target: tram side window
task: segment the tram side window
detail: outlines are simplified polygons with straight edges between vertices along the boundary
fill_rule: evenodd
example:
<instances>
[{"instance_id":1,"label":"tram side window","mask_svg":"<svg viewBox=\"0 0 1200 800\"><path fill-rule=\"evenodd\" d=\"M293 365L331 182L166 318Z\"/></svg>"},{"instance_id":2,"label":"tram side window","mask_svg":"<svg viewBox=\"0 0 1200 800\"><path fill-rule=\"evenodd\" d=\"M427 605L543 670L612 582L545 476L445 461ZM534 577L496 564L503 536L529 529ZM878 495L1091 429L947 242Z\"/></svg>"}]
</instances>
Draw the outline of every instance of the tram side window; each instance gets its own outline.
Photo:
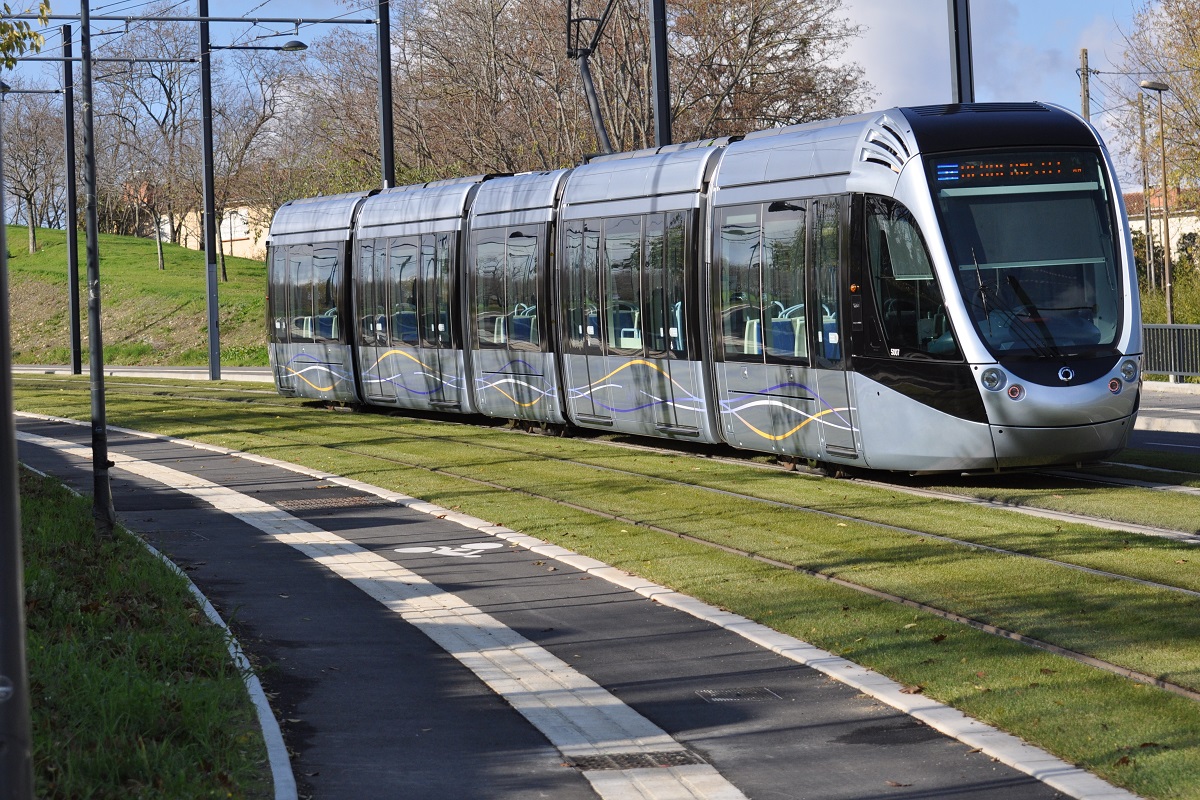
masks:
<instances>
[{"instance_id":1,"label":"tram side window","mask_svg":"<svg viewBox=\"0 0 1200 800\"><path fill-rule=\"evenodd\" d=\"M685 327L687 316L687 305L685 301L685 263L686 227L691 215L685 212L679 211L667 213L667 232L666 236L664 304L667 326L667 350L675 358L685 358L687 354L687 340Z\"/></svg>"},{"instance_id":2,"label":"tram side window","mask_svg":"<svg viewBox=\"0 0 1200 800\"><path fill-rule=\"evenodd\" d=\"M313 342L313 323L314 293L311 245L292 245L287 248L287 266L289 334L289 341L294 342Z\"/></svg>"},{"instance_id":3,"label":"tram side window","mask_svg":"<svg viewBox=\"0 0 1200 800\"><path fill-rule=\"evenodd\" d=\"M566 334L565 342L567 351L578 353L598 352L600 344L599 293L599 266L600 220L572 220L565 223L563 240L565 279L563 283L565 295L564 299Z\"/></svg>"},{"instance_id":4,"label":"tram side window","mask_svg":"<svg viewBox=\"0 0 1200 800\"><path fill-rule=\"evenodd\" d=\"M268 260L268 283L269 287L268 330L269 340L273 343L286 343L288 338L287 285L286 279L287 253L287 246L271 246Z\"/></svg>"},{"instance_id":5,"label":"tram side window","mask_svg":"<svg viewBox=\"0 0 1200 800\"><path fill-rule=\"evenodd\" d=\"M727 360L762 361L761 314L761 206L753 205L724 209L719 212L717 223L719 233L718 266L720 276L719 313L724 355Z\"/></svg>"},{"instance_id":6,"label":"tram side window","mask_svg":"<svg viewBox=\"0 0 1200 800\"><path fill-rule=\"evenodd\" d=\"M842 346L839 315L840 300L841 228L841 211L838 197L819 199L814 220L816 227L814 231L814 271L817 307L810 316L810 324L816 325L817 356L831 362L841 361L842 355Z\"/></svg>"},{"instance_id":7,"label":"tram side window","mask_svg":"<svg viewBox=\"0 0 1200 800\"><path fill-rule=\"evenodd\" d=\"M761 253L763 294L761 327L757 333L761 338L768 361L785 362L806 358L808 354L805 297L805 220L806 208L798 202L775 202L768 205L763 220Z\"/></svg>"},{"instance_id":8,"label":"tram side window","mask_svg":"<svg viewBox=\"0 0 1200 800\"><path fill-rule=\"evenodd\" d=\"M338 244L319 244L312 247L312 266L314 311L313 340L320 342L337 342L342 340L342 334L339 315L339 299L342 292L341 263Z\"/></svg>"},{"instance_id":9,"label":"tram side window","mask_svg":"<svg viewBox=\"0 0 1200 800\"><path fill-rule=\"evenodd\" d=\"M498 347L504 345L506 336L505 325L505 310L507 306L505 279L505 228L477 231L474 239L475 281L474 341L483 347Z\"/></svg>"},{"instance_id":10,"label":"tram side window","mask_svg":"<svg viewBox=\"0 0 1200 800\"><path fill-rule=\"evenodd\" d=\"M426 234L420 237L420 284L422 339L425 345L431 347L445 347L451 344L451 331L449 289L449 234L437 234Z\"/></svg>"},{"instance_id":11,"label":"tram side window","mask_svg":"<svg viewBox=\"0 0 1200 800\"><path fill-rule=\"evenodd\" d=\"M391 296L390 319L390 345L416 345L419 339L417 313L418 246L416 237L389 240L389 288Z\"/></svg>"},{"instance_id":12,"label":"tram side window","mask_svg":"<svg viewBox=\"0 0 1200 800\"><path fill-rule=\"evenodd\" d=\"M894 357L920 357L946 359L961 359L948 319L941 291L935 276L927 246L914 218L903 205L888 198L868 197L866 203L866 224L867 250L873 289L888 351Z\"/></svg>"},{"instance_id":13,"label":"tram side window","mask_svg":"<svg viewBox=\"0 0 1200 800\"><path fill-rule=\"evenodd\" d=\"M665 251L664 214L651 214L644 217L645 237L645 262L643 268L645 283L645 327L647 348L650 355L663 356L668 348L669 329L672 323L666 288Z\"/></svg>"},{"instance_id":14,"label":"tram side window","mask_svg":"<svg viewBox=\"0 0 1200 800\"><path fill-rule=\"evenodd\" d=\"M522 229L509 229L506 241L507 290L509 301L507 306L509 347L515 349L538 350L541 344L537 286L538 264L541 245L540 231L535 228Z\"/></svg>"},{"instance_id":15,"label":"tram side window","mask_svg":"<svg viewBox=\"0 0 1200 800\"><path fill-rule=\"evenodd\" d=\"M604 322L606 337L610 350L625 355L641 354L642 348L641 323L641 220L637 216L604 220L604 261L606 313Z\"/></svg>"},{"instance_id":16,"label":"tram side window","mask_svg":"<svg viewBox=\"0 0 1200 800\"><path fill-rule=\"evenodd\" d=\"M387 325L387 297L386 293L387 273L387 252L385 240L368 240L360 243L359 257L360 279L359 336L361 344L371 346L386 346L388 342Z\"/></svg>"}]
</instances>

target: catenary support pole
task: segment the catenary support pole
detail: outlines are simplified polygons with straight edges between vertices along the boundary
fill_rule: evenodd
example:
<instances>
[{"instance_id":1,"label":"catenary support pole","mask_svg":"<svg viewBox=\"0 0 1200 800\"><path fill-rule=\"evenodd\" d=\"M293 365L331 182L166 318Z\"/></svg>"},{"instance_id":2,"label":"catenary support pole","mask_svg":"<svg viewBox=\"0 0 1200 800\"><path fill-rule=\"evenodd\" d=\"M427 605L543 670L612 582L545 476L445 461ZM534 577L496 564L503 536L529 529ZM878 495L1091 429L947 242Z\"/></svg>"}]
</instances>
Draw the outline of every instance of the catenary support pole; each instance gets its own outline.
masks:
<instances>
[{"instance_id":1,"label":"catenary support pole","mask_svg":"<svg viewBox=\"0 0 1200 800\"><path fill-rule=\"evenodd\" d=\"M379 97L382 187L387 188L394 185L395 177L392 97L391 53L390 36L390 0L378 0L378 51Z\"/></svg>"},{"instance_id":2,"label":"catenary support pole","mask_svg":"<svg viewBox=\"0 0 1200 800\"><path fill-rule=\"evenodd\" d=\"M11 331L9 304L6 226L0 224L0 800L33 800L32 749L28 677L26 661L23 570L16 441L12 390ZM3 186L3 144L0 135L0 187ZM0 219L4 219L3 191L0 191ZM0 126L2 121L4 101L0 96Z\"/></svg>"},{"instance_id":3,"label":"catenary support pole","mask_svg":"<svg viewBox=\"0 0 1200 800\"><path fill-rule=\"evenodd\" d=\"M213 123L211 89L211 50L209 37L208 0L198 0L201 95L202 135L203 233L206 268L209 376L211 380L219 380L221 376L220 357L216 220L213 156Z\"/></svg>"},{"instance_id":4,"label":"catenary support pole","mask_svg":"<svg viewBox=\"0 0 1200 800\"><path fill-rule=\"evenodd\" d=\"M952 103L974 103L973 61L971 43L969 0L948 0L950 48L951 60L951 75Z\"/></svg>"},{"instance_id":5,"label":"catenary support pole","mask_svg":"<svg viewBox=\"0 0 1200 800\"><path fill-rule=\"evenodd\" d=\"M78 245L77 238L77 228L78 216L75 151L74 98L74 79L72 61L72 30L70 24L61 27L63 42L64 145L66 178L67 232L67 260L68 276L71 355L71 374L80 375L82 370Z\"/></svg>"},{"instance_id":6,"label":"catenary support pole","mask_svg":"<svg viewBox=\"0 0 1200 800\"><path fill-rule=\"evenodd\" d=\"M87 279L88 291L89 355L89 377L91 400L91 431L93 466L93 515L98 536L111 536L115 525L115 513L112 503L109 469L104 376L98 237L97 183L94 132L93 87L89 9L85 1L81 4L80 39L83 106L83 125Z\"/></svg>"},{"instance_id":7,"label":"catenary support pole","mask_svg":"<svg viewBox=\"0 0 1200 800\"><path fill-rule=\"evenodd\" d=\"M671 116L667 37L667 17L665 0L651 0L651 50L652 74L653 111L655 138L655 146L661 147L672 143Z\"/></svg>"}]
</instances>

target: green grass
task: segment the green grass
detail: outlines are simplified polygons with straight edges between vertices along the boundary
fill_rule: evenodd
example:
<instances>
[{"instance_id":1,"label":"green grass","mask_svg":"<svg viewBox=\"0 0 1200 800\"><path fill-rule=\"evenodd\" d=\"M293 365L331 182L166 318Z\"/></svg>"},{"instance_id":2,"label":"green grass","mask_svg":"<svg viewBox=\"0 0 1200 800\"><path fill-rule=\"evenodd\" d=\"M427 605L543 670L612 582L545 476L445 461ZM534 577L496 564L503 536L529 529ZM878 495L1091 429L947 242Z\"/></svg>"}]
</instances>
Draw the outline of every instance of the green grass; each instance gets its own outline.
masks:
<instances>
[{"instance_id":1,"label":"green grass","mask_svg":"<svg viewBox=\"0 0 1200 800\"><path fill-rule=\"evenodd\" d=\"M1200 553L1186 545L893 492L853 482L821 480L740 465L612 447L586 440L522 436L509 431L378 415L335 413L227 384L176 384L160 388L112 379L107 385L111 423L207 441L338 473L426 499L567 546L840 653L1056 753L1148 798L1200 798L1200 704L832 584L649 530L651 525L755 552L942 607L1191 686L1200 685L1200 605L1194 598L1081 573L1027 559L982 553L917 535L881 529L858 520L884 521L929 533L965 538L1185 587L1200 588ZM77 379L18 376L15 388L19 408L84 417L88 414L87 384ZM840 519L714 494L707 486L846 515ZM519 491L499 492L473 481L486 481ZM566 459L608 468L568 467ZM1200 517L1200 497L1190 500L1194 517ZM693 486L665 483L661 475Z\"/></svg>"},{"instance_id":2,"label":"green grass","mask_svg":"<svg viewBox=\"0 0 1200 800\"><path fill-rule=\"evenodd\" d=\"M265 749L241 676L231 662L222 631L209 623L180 578L123 530L108 542L95 537L89 501L70 494L57 483L22 471L21 482L30 686L34 740L36 792L39 798L143 798L266 797L270 788Z\"/></svg>"},{"instance_id":3,"label":"green grass","mask_svg":"<svg viewBox=\"0 0 1200 800\"><path fill-rule=\"evenodd\" d=\"M197 366L208 364L206 293L207 270L204 253L164 244L165 270L159 270L154 240L102 234L99 238L102 331L106 365L162 364ZM39 251L30 255L24 246L24 228L8 228L13 359L17 363L65 364L70 362L70 337L66 239L65 231L38 229ZM229 282L218 282L222 363L229 366L260 366L268 364L265 343L265 268L262 262L226 256ZM80 265L80 322L84 364L87 360L88 337L86 275L86 253L82 233L78 237Z\"/></svg>"}]
</instances>

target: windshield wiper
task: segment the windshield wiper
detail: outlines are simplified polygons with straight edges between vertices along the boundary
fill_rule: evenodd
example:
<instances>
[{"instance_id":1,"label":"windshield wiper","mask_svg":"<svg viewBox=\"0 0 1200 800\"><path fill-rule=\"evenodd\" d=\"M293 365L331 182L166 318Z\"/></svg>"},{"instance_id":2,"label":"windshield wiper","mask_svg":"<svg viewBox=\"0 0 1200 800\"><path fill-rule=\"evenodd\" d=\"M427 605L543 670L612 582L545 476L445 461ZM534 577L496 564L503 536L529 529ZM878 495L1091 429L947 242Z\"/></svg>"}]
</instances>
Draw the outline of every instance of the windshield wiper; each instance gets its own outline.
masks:
<instances>
[{"instance_id":1,"label":"windshield wiper","mask_svg":"<svg viewBox=\"0 0 1200 800\"><path fill-rule=\"evenodd\" d=\"M985 320L990 324L990 312L986 297L987 289L982 280L981 273L976 254L972 246L971 253L976 274L982 306L985 316Z\"/></svg>"}]
</instances>

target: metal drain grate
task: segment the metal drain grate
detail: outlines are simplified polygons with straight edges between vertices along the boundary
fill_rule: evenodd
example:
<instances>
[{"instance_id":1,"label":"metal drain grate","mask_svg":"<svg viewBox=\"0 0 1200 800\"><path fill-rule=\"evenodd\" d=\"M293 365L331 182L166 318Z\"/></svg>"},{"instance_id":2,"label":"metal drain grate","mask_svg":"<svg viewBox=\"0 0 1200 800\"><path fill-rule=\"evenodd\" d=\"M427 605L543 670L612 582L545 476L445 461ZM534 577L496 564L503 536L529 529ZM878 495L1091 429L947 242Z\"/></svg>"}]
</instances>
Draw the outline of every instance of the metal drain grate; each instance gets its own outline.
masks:
<instances>
[{"instance_id":1,"label":"metal drain grate","mask_svg":"<svg viewBox=\"0 0 1200 800\"><path fill-rule=\"evenodd\" d=\"M570 759L570 765L582 771L609 770L617 770L671 767L703 764L707 762L688 750L641 753L623 753L576 758Z\"/></svg>"},{"instance_id":2,"label":"metal drain grate","mask_svg":"<svg viewBox=\"0 0 1200 800\"><path fill-rule=\"evenodd\" d=\"M308 511L329 509L394 505L389 501L381 498L368 495L363 496L316 498L310 498L287 500L278 500L274 502L277 507L286 511Z\"/></svg>"},{"instance_id":3,"label":"metal drain grate","mask_svg":"<svg viewBox=\"0 0 1200 800\"><path fill-rule=\"evenodd\" d=\"M784 698L765 687L757 688L737 688L717 690L697 690L697 694L708 703L729 702L760 702L770 700L780 700Z\"/></svg>"}]
</instances>

